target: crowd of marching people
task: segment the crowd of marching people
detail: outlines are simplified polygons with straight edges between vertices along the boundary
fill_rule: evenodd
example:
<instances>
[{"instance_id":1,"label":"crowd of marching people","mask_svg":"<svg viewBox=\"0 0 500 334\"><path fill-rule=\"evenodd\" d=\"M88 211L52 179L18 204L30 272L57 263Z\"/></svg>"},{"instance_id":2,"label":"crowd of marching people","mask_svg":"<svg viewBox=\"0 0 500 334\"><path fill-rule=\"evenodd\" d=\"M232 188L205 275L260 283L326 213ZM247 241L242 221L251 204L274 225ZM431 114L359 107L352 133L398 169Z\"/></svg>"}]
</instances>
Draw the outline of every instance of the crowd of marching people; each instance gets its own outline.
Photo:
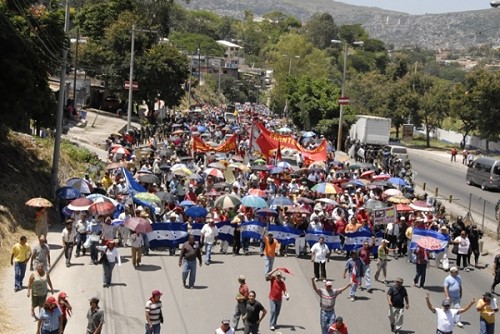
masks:
<instances>
[{"instance_id":1,"label":"crowd of marching people","mask_svg":"<svg viewBox=\"0 0 500 334\"><path fill-rule=\"evenodd\" d=\"M271 284L276 297L271 302L270 330L276 329L281 298L288 298L286 287L281 279L283 268L273 269L274 256L309 258L314 265L313 289L321 298L322 333L348 333L341 317L335 317L333 298L346 289L352 302L356 301L356 291L364 280L367 291L371 291L370 261L377 262L373 278L379 282L387 279L388 256L405 258L417 266L413 286L425 287L425 272L428 262L434 259L436 267L450 270L446 250L449 246L457 256L457 269L468 271L472 261L477 267L479 258L479 243L482 233L477 227L467 225L460 216L453 223L448 220L443 208L424 195L416 196L406 176L411 174L411 165L398 162L382 163L373 158L369 163L352 163L336 160L334 152L329 152L326 161L311 161L302 157L300 151L277 149L269 156L256 153L249 130L255 120L265 123L270 131L280 132L279 125L261 115L241 112L236 123L226 123L221 112L210 108L204 113L169 116L161 122L121 134L111 134L107 142L109 161L104 171L94 171L83 178L69 180L67 187L59 188L60 212L66 227L62 234L66 265L70 267L73 250L76 257L90 255L91 264L103 265L103 288L111 285L114 265L121 265L119 246L130 248L133 267L139 267L143 257L151 251L166 249L171 256L178 255L182 273L183 287L190 289L195 285L197 264L211 265L211 253L218 249L222 254L249 255L250 244L257 245L261 256L265 256L265 277ZM240 296L233 321L223 320L219 332L225 333L236 328L240 314L245 321L245 333L256 333L267 310L255 304L255 292L244 289L245 279L240 276ZM316 287L316 282L327 280L325 267L333 250L344 255L346 260L344 278L348 275L350 284L340 289L334 289L328 280L324 289ZM388 293L392 301L390 317L391 329L395 332L401 331L403 310L409 302L400 288L403 279L397 279L395 285ZM154 321L147 317L146 333L159 333L159 312L153 311L160 301L161 292L154 290L147 306L154 316ZM315 149L323 139L320 135L291 135L307 149ZM47 258L39 252L32 252L31 259L37 269L34 274L37 279L47 267ZM192 146L193 135L201 138L217 152L195 152ZM43 297L33 301L33 318L38 319L34 308L47 309L58 303ZM229 153L218 150L233 135L237 137L236 146ZM40 244L44 244L43 219L37 218L40 222ZM20 289L23 274L16 273L16 289ZM38 295L47 295L47 287ZM65 312L72 312L69 302ZM181 231L173 237L171 231Z\"/></svg>"}]
</instances>

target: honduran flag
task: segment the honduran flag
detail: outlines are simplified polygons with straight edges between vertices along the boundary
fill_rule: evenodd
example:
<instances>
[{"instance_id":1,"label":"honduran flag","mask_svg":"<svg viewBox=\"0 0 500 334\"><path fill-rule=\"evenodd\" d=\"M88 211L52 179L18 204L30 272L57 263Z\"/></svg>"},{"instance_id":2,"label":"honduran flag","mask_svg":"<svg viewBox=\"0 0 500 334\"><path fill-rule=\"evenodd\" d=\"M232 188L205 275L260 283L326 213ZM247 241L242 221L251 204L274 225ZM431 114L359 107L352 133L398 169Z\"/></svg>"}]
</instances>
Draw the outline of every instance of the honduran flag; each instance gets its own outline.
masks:
<instances>
[{"instance_id":1,"label":"honduran flag","mask_svg":"<svg viewBox=\"0 0 500 334\"><path fill-rule=\"evenodd\" d=\"M301 235L302 231L294 228L290 226L285 226L281 225L271 224L268 228L268 232L272 232L273 233L273 237L280 243L284 245L295 243L295 239Z\"/></svg>"},{"instance_id":2,"label":"honduran flag","mask_svg":"<svg viewBox=\"0 0 500 334\"><path fill-rule=\"evenodd\" d=\"M309 230L311 231L307 231L305 238L306 242L308 243L310 247L319 240L320 237L324 237L324 241L327 246L328 246L330 250L340 249L341 248L339 235L329 231L317 231Z\"/></svg>"},{"instance_id":3,"label":"honduran flag","mask_svg":"<svg viewBox=\"0 0 500 334\"><path fill-rule=\"evenodd\" d=\"M242 238L252 238L257 240L261 240L266 224L261 222L255 221L249 221L241 224L241 234Z\"/></svg>"},{"instance_id":4,"label":"honduran flag","mask_svg":"<svg viewBox=\"0 0 500 334\"><path fill-rule=\"evenodd\" d=\"M150 248L169 248L176 247L180 244L186 242L188 238L187 224L182 223L155 223L151 225L154 231L146 233L150 243Z\"/></svg>"},{"instance_id":5,"label":"honduran flag","mask_svg":"<svg viewBox=\"0 0 500 334\"><path fill-rule=\"evenodd\" d=\"M218 230L218 239L222 241L227 241L231 243L233 241L234 237L234 232L235 228L234 225L229 222L231 221L224 221L215 224Z\"/></svg>"},{"instance_id":6,"label":"honduran flag","mask_svg":"<svg viewBox=\"0 0 500 334\"><path fill-rule=\"evenodd\" d=\"M195 240L199 242L201 238L201 229L203 228L204 224L202 223L191 223L191 229L189 233L190 234L194 235L195 239Z\"/></svg>"},{"instance_id":7,"label":"honduran flag","mask_svg":"<svg viewBox=\"0 0 500 334\"><path fill-rule=\"evenodd\" d=\"M424 248L429 251L434 252L440 252L444 250L447 246L449 242L449 235L445 235L433 230L414 228L413 231L410 247L410 249L415 249L418 247Z\"/></svg>"},{"instance_id":8,"label":"honduran flag","mask_svg":"<svg viewBox=\"0 0 500 334\"><path fill-rule=\"evenodd\" d=\"M372 241L373 233L369 231L358 231L356 232L348 233L344 233L345 240L344 241L343 250L348 251L353 251L358 249L362 247L365 241L371 245ZM376 245L380 244L382 234L377 237Z\"/></svg>"},{"instance_id":9,"label":"honduran flag","mask_svg":"<svg viewBox=\"0 0 500 334\"><path fill-rule=\"evenodd\" d=\"M130 195L134 195L137 193L142 192L146 192L146 189L136 181L134 179L132 175L126 168L122 167L121 170L122 174L127 186Z\"/></svg>"}]
</instances>

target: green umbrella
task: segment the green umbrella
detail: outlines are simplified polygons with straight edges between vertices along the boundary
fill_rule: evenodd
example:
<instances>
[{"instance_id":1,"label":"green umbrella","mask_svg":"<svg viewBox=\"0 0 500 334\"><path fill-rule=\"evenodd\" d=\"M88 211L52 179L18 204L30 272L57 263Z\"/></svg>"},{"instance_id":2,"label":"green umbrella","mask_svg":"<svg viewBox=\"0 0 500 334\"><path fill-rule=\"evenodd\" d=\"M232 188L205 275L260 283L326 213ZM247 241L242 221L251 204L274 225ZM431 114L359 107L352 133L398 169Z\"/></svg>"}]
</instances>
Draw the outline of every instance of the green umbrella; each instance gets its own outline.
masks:
<instances>
[{"instance_id":1,"label":"green umbrella","mask_svg":"<svg viewBox=\"0 0 500 334\"><path fill-rule=\"evenodd\" d=\"M142 192L137 194L133 197L135 198L145 202L152 203L154 203L161 206L162 202L160 198L154 194L146 192Z\"/></svg>"}]
</instances>

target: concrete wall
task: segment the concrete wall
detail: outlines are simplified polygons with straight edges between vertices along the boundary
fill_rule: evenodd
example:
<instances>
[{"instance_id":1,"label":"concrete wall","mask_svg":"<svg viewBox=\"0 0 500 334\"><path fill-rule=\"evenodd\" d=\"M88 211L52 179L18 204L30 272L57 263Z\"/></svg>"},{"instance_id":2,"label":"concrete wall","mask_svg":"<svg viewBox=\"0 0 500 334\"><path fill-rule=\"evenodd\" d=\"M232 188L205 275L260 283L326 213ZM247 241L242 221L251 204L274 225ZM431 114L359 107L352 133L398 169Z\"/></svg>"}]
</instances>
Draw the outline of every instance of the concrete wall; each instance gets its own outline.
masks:
<instances>
[{"instance_id":1,"label":"concrete wall","mask_svg":"<svg viewBox=\"0 0 500 334\"><path fill-rule=\"evenodd\" d=\"M438 129L435 133L435 138L442 141L449 143L460 145L463 137L462 134L453 131ZM466 136L466 143L467 147L477 149L486 150L486 140L480 138L475 136ZM500 153L500 142L492 142L490 141L488 145L489 146L489 150L493 152Z\"/></svg>"}]
</instances>

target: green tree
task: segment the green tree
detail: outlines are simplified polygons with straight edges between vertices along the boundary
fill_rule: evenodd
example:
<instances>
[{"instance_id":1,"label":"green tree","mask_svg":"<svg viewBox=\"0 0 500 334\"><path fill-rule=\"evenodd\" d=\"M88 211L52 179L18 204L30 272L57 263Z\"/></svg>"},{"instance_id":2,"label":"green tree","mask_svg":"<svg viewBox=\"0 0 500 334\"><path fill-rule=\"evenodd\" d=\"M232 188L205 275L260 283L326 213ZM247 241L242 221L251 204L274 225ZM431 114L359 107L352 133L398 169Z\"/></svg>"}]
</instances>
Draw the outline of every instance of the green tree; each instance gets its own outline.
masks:
<instances>
[{"instance_id":1,"label":"green tree","mask_svg":"<svg viewBox=\"0 0 500 334\"><path fill-rule=\"evenodd\" d=\"M331 14L327 13L315 13L303 27L303 31L305 35L311 43L311 44L320 49L328 49L331 45L331 39L338 39L339 29L335 23L333 18Z\"/></svg>"},{"instance_id":2,"label":"green tree","mask_svg":"<svg viewBox=\"0 0 500 334\"><path fill-rule=\"evenodd\" d=\"M199 50L203 56L208 56L219 57L223 56L225 51L223 47L217 44L215 40L209 36L201 34L175 32L170 35L170 42L178 48L186 51L190 54L197 54Z\"/></svg>"},{"instance_id":3,"label":"green tree","mask_svg":"<svg viewBox=\"0 0 500 334\"><path fill-rule=\"evenodd\" d=\"M180 53L177 49L170 45L160 44L152 47L142 56L137 61L137 73L136 77L139 82L139 90L138 95L143 99L147 101L153 101L156 96L160 96L169 107L177 106L185 93L182 86L188 78L189 72L189 67L188 58Z\"/></svg>"}]
</instances>

